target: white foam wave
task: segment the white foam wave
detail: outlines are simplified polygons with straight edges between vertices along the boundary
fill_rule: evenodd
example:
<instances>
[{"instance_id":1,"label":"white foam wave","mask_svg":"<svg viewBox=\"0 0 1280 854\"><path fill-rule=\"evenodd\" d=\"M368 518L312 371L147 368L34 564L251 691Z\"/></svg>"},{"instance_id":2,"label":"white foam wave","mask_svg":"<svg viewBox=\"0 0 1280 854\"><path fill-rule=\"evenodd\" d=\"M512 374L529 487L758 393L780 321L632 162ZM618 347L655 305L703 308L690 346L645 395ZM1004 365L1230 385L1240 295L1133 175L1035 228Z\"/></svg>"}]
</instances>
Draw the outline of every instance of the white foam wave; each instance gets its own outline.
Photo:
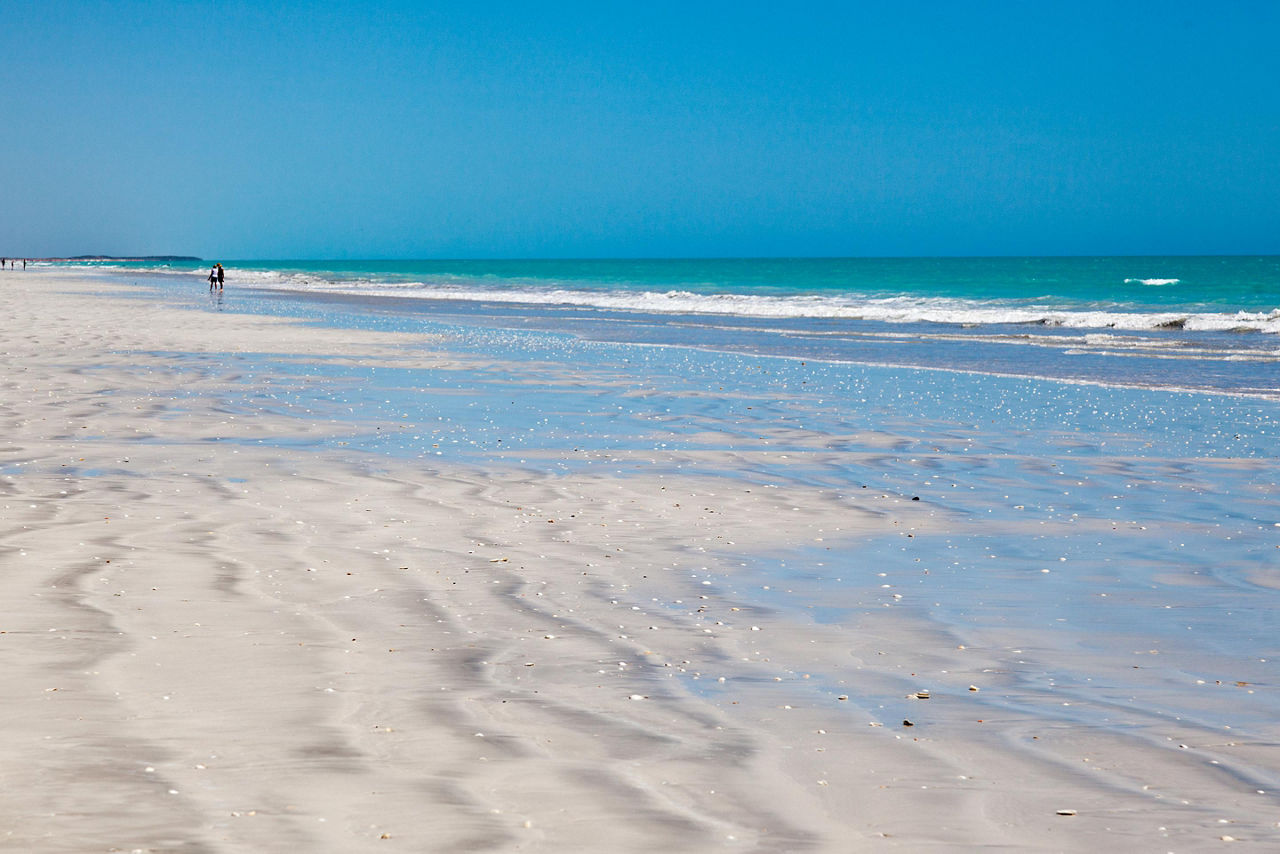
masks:
<instances>
[{"instance_id":1,"label":"white foam wave","mask_svg":"<svg viewBox=\"0 0 1280 854\"><path fill-rule=\"evenodd\" d=\"M1162 330L1280 333L1280 308L1267 312L1154 312L1103 310L994 301L907 297L868 298L849 295L779 295L692 292L683 290L655 291L584 289L511 285L490 287L464 282L375 279L360 277L344 278L294 271L237 269L228 271L230 285L362 296L400 297L426 300L554 306L661 314L693 314L766 318L823 318L876 321L897 324L928 323L971 327L1021 325L1087 330L1115 330L1123 332ZM191 268L161 267L131 270L141 273L205 276L208 265ZM1149 284L1174 283L1176 279L1130 279Z\"/></svg>"},{"instance_id":2,"label":"white foam wave","mask_svg":"<svg viewBox=\"0 0 1280 854\"><path fill-rule=\"evenodd\" d=\"M1141 284L1153 286L1158 286L1171 285L1180 283L1180 279L1174 278L1127 278L1124 280L1126 284Z\"/></svg>"},{"instance_id":3,"label":"white foam wave","mask_svg":"<svg viewBox=\"0 0 1280 854\"><path fill-rule=\"evenodd\" d=\"M865 320L892 323L931 323L970 326L1005 325L1035 325L1075 329L1225 331L1280 333L1280 311L1221 313L1127 312L1108 310L1088 310L966 301L953 299L900 297L869 299L844 296L783 296L732 294L702 294L685 291L611 291L525 288L485 288L417 282L329 281L294 276L290 281L276 280L275 285L320 292L475 302L561 306L668 314L707 314L770 318L823 318Z\"/></svg>"}]
</instances>

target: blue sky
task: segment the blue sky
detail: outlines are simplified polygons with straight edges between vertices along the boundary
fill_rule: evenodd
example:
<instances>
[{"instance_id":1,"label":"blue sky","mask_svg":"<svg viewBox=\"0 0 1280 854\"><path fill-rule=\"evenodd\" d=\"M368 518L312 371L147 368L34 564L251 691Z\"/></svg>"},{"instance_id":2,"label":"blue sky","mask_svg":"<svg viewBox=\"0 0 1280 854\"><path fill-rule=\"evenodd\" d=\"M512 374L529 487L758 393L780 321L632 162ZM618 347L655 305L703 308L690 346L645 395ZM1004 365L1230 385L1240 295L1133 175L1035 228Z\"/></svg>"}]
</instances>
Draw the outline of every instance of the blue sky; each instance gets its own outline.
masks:
<instances>
[{"instance_id":1,"label":"blue sky","mask_svg":"<svg viewBox=\"0 0 1280 854\"><path fill-rule=\"evenodd\" d=\"M931 3L466 3L0 2L0 254L168 253L227 258L513 257L1280 253L1280 3Z\"/></svg>"}]
</instances>

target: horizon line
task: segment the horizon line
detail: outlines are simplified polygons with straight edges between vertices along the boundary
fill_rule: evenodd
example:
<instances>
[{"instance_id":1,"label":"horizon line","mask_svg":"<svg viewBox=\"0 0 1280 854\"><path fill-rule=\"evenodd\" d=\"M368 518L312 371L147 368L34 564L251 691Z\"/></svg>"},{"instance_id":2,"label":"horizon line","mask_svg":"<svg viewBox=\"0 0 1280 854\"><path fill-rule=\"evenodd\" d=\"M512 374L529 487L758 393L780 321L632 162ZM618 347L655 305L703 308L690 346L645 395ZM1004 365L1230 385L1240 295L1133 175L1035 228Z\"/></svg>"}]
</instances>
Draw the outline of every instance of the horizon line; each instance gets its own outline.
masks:
<instances>
[{"instance_id":1,"label":"horizon line","mask_svg":"<svg viewBox=\"0 0 1280 854\"><path fill-rule=\"evenodd\" d=\"M311 262L356 263L363 262L405 262L412 261L445 263L456 262L621 261L732 261L867 260L950 260L1156 258L1280 258L1280 252L1184 253L1162 253L1136 252L1132 253L1015 254L863 255L660 255L506 256L467 256L303 257L267 257L202 256L172 253L152 254L99 254L53 255L40 257L15 255L4 257L32 261L211 261L218 257L234 261Z\"/></svg>"}]
</instances>

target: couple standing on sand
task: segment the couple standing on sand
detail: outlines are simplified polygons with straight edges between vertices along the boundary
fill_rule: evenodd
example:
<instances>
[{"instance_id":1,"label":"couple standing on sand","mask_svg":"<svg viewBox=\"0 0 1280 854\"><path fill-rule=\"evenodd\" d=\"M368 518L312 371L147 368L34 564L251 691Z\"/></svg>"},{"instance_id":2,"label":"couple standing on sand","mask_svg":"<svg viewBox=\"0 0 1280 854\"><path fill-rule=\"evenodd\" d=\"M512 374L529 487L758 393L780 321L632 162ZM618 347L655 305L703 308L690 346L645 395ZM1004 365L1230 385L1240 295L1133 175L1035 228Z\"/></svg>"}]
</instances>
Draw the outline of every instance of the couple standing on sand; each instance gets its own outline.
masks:
<instances>
[{"instance_id":1,"label":"couple standing on sand","mask_svg":"<svg viewBox=\"0 0 1280 854\"><path fill-rule=\"evenodd\" d=\"M210 290L214 289L216 284L217 289L221 290L223 288L224 276L224 271L221 264L217 263L211 270L208 276L208 280L210 285Z\"/></svg>"}]
</instances>

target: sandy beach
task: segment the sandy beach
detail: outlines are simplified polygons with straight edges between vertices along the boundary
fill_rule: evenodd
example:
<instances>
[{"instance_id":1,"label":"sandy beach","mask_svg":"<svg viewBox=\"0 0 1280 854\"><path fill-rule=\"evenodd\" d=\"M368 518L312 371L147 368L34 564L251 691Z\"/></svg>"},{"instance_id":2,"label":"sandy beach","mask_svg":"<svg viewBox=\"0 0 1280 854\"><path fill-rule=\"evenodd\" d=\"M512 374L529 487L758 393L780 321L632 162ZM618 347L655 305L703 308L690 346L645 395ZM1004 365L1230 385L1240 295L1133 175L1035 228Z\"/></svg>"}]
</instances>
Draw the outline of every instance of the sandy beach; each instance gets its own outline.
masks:
<instances>
[{"instance_id":1,"label":"sandy beach","mask_svg":"<svg viewBox=\"0 0 1280 854\"><path fill-rule=\"evenodd\" d=\"M121 284L43 269L0 278L4 375L0 389L0 651L6 687L0 694L0 849L31 852L728 851L1216 850L1225 840L1280 845L1280 733L1274 721L1273 637L1261 636L1233 670L1156 646L1142 623L1090 628L1057 646L1017 624L925 618L893 598L938 598L945 560L963 536L1077 535L1142 537L1160 528L1194 546L1200 533L1154 509L1063 521L1006 516L984 523L985 499L934 500L923 485L970 467L1003 496L1049 472L1049 462L939 434L931 448L906 447L890 430L856 432L796 456L797 466L840 454L871 465L916 464L902 491L752 481L756 467L786 465L768 433L726 444L705 424L698 439L662 452L539 448L535 424L516 455L495 452L487 464L369 454L359 438L373 432L426 436L428 426L390 411L378 422L310 408L313 397L341 403L342 386L316 365L450 373L450 387L419 390L458 403L488 384L572 387L575 395L627 393L627 379L601 369L566 379L555 366L460 350L439 334L339 329L232 311L190 311L138 299ZM862 610L825 621L786 605L813 579L769 572L799 550L858 559ZM1092 475L1206 490L1228 470L1256 489L1243 499L1274 507L1272 464L1217 458L1198 468L1124 458L1091 461ZM1215 584L1152 558L1151 579L1116 592L1101 570L1078 582L1116 595L1077 603L1092 618L1120 597L1145 614ZM975 600L1043 613L1044 635L1077 589L1031 595L1021 586L975 593ZM1273 518L1251 526L1261 556L1248 571L1258 591L1276 590ZM1055 666L1088 676L1062 688L1111 692L1095 706L1054 695ZM1029 560L1025 584L1059 584L1060 567ZM528 461L574 455L598 461L555 473Z\"/></svg>"}]
</instances>

